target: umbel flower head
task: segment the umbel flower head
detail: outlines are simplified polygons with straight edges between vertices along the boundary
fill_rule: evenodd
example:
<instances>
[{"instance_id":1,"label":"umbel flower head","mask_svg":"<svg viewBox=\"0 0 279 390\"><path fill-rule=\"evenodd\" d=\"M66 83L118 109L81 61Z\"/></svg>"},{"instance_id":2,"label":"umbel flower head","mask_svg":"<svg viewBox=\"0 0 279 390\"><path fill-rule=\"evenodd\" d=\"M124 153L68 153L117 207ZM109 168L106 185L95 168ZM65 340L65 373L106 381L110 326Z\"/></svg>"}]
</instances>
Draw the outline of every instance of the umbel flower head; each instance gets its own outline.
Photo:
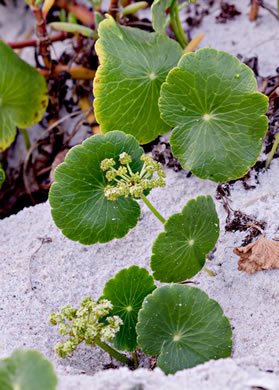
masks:
<instances>
[{"instance_id":1,"label":"umbel flower head","mask_svg":"<svg viewBox=\"0 0 279 390\"><path fill-rule=\"evenodd\" d=\"M105 159L101 162L100 167L103 171L106 171L106 177L109 182L113 182L113 184L106 186L104 192L105 196L110 200L115 201L118 197L122 196L126 197L131 196L135 198L140 198L143 194L145 190L152 189L158 187L164 187L165 185L164 179L166 176L160 163L154 160L151 156L144 154L140 158L144 163L140 172L132 172L130 165L132 161L132 157L124 151L119 156L120 165L118 169L115 169L116 162L114 159L110 158Z\"/></svg>"},{"instance_id":2,"label":"umbel flower head","mask_svg":"<svg viewBox=\"0 0 279 390\"><path fill-rule=\"evenodd\" d=\"M100 322L99 320L110 313L109 312L114 308L110 301L103 299L96 303L91 296L83 299L80 308L73 308L68 305L61 309L60 313L52 313L49 318L50 324L59 326L59 331L62 336L68 336L69 338L62 342L56 343L55 350L60 357L65 358L68 354L72 354L83 341L88 345L95 345L95 339L107 340L109 341L113 339L123 323L123 322L119 316L106 317L106 323Z\"/></svg>"}]
</instances>

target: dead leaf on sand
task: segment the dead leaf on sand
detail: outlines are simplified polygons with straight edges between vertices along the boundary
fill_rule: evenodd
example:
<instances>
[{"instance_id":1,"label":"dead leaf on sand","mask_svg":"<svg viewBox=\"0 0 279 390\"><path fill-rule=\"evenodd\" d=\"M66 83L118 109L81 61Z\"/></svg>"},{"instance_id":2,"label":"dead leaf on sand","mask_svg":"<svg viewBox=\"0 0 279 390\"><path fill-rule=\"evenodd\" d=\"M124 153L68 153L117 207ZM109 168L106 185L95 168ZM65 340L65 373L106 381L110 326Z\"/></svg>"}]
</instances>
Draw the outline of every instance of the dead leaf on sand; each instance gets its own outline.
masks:
<instances>
[{"instance_id":1,"label":"dead leaf on sand","mask_svg":"<svg viewBox=\"0 0 279 390\"><path fill-rule=\"evenodd\" d=\"M258 271L262 270L266 270L275 268L279 268L279 241L268 240L263 236L251 244L246 246L238 248L234 248L234 253L240 256L238 263L238 270L247 272L250 275Z\"/></svg>"}]
</instances>

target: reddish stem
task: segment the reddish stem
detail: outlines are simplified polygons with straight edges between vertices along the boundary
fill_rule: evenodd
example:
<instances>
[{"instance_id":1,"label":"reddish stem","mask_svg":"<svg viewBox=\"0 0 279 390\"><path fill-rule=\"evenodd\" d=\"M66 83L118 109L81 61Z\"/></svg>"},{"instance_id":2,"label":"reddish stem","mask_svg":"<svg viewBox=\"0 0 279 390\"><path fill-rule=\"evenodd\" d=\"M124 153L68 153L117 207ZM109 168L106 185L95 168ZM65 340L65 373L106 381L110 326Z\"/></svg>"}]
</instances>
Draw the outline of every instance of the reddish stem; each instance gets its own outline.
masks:
<instances>
[{"instance_id":1,"label":"reddish stem","mask_svg":"<svg viewBox=\"0 0 279 390\"><path fill-rule=\"evenodd\" d=\"M116 20L120 19L119 18L119 0L110 0L110 3L108 13L110 15Z\"/></svg>"},{"instance_id":2,"label":"reddish stem","mask_svg":"<svg viewBox=\"0 0 279 390\"><path fill-rule=\"evenodd\" d=\"M46 68L51 69L52 65L51 56L49 46L50 40L47 31L46 24L41 11L38 7L35 6L33 2L32 1L29 5L32 12L35 17L36 21L36 35L38 36L40 44L40 53L41 55ZM41 43L44 42L44 44Z\"/></svg>"},{"instance_id":3,"label":"reddish stem","mask_svg":"<svg viewBox=\"0 0 279 390\"><path fill-rule=\"evenodd\" d=\"M49 42L42 40L41 41L37 39L26 40L19 42L7 42L8 45L13 49L21 49L27 47L35 47L38 45L47 45L53 42L62 41L71 37L71 34L65 33L66 32L61 32L59 33L49 37Z\"/></svg>"}]
</instances>

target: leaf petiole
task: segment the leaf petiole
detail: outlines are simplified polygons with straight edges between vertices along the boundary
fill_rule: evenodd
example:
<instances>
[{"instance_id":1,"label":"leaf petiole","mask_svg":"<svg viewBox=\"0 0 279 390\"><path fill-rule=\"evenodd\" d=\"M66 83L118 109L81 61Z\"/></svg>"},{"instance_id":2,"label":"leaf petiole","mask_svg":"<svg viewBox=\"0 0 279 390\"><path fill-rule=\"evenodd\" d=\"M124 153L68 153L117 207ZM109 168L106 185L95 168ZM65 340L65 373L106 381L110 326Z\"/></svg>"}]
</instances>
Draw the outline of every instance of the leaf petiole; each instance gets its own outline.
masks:
<instances>
[{"instance_id":1,"label":"leaf petiole","mask_svg":"<svg viewBox=\"0 0 279 390\"><path fill-rule=\"evenodd\" d=\"M130 359L124 355L120 353L110 346L98 338L97 337L94 341L96 344L97 345L106 352L110 354L112 357L121 362L128 365L133 366L134 366L134 362Z\"/></svg>"},{"instance_id":2,"label":"leaf petiole","mask_svg":"<svg viewBox=\"0 0 279 390\"><path fill-rule=\"evenodd\" d=\"M279 133L278 133L276 138L269 155L265 165L266 170L268 168L272 159L273 158L277 148L279 144Z\"/></svg>"},{"instance_id":3,"label":"leaf petiole","mask_svg":"<svg viewBox=\"0 0 279 390\"><path fill-rule=\"evenodd\" d=\"M134 364L134 368L138 368L138 360L136 351L132 353Z\"/></svg>"},{"instance_id":4,"label":"leaf petiole","mask_svg":"<svg viewBox=\"0 0 279 390\"><path fill-rule=\"evenodd\" d=\"M184 34L179 17L179 12L178 7L177 0L174 0L171 5L170 8L170 24L174 33L176 37L176 38L183 49L184 49L187 44L188 46L188 41Z\"/></svg>"},{"instance_id":5,"label":"leaf petiole","mask_svg":"<svg viewBox=\"0 0 279 390\"><path fill-rule=\"evenodd\" d=\"M147 206L158 219L164 224L166 221L161 215L155 208L148 200L145 196L145 194L144 196L142 193L141 198Z\"/></svg>"}]
</instances>

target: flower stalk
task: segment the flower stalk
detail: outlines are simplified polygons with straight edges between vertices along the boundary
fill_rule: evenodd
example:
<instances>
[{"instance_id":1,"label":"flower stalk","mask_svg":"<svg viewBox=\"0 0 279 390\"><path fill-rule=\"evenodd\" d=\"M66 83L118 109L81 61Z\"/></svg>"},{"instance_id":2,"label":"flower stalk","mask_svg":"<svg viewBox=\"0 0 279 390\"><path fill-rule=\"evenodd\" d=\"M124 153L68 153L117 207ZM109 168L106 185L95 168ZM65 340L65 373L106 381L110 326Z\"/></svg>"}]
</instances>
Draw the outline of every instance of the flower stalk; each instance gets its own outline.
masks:
<instances>
[{"instance_id":1,"label":"flower stalk","mask_svg":"<svg viewBox=\"0 0 279 390\"><path fill-rule=\"evenodd\" d=\"M130 366L134 366L134 362L123 354L120 353L106 343L102 341L99 339L95 339L95 341L96 345L97 345L106 352L108 353L114 358L122 363L126 364Z\"/></svg>"}]
</instances>

